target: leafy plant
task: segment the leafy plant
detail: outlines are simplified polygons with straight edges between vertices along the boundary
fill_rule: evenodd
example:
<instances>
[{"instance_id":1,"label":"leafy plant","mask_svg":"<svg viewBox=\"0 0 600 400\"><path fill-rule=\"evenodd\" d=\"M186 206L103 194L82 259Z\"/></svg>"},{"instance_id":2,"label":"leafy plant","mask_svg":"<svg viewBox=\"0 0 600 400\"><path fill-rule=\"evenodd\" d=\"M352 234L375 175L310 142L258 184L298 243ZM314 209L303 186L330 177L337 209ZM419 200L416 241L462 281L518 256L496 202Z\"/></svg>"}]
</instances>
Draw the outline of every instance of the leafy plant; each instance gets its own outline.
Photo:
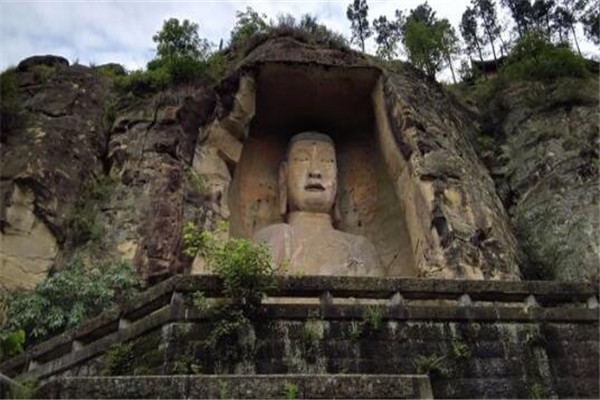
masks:
<instances>
[{"instance_id":1,"label":"leafy plant","mask_svg":"<svg viewBox=\"0 0 600 400\"><path fill-rule=\"evenodd\" d=\"M285 398L289 400L297 399L298 397L299 390L298 386L294 384L286 383L285 388Z\"/></svg>"},{"instance_id":2,"label":"leafy plant","mask_svg":"<svg viewBox=\"0 0 600 400\"><path fill-rule=\"evenodd\" d=\"M351 340L354 341L359 341L362 337L363 333L363 329L362 324L356 321L352 321L349 326L348 334L349 334Z\"/></svg>"},{"instance_id":3,"label":"leafy plant","mask_svg":"<svg viewBox=\"0 0 600 400\"><path fill-rule=\"evenodd\" d=\"M542 385L538 383L536 383L531 386L530 391L530 397L533 399L540 399L544 398L544 393Z\"/></svg>"},{"instance_id":4,"label":"leafy plant","mask_svg":"<svg viewBox=\"0 0 600 400\"><path fill-rule=\"evenodd\" d=\"M6 332L0 331L0 361L2 361L17 355L23 352L25 341L25 330L19 329L11 332Z\"/></svg>"},{"instance_id":5,"label":"leafy plant","mask_svg":"<svg viewBox=\"0 0 600 400\"><path fill-rule=\"evenodd\" d=\"M199 229L192 221L188 221L184 227L183 234L184 249L183 253L191 257L195 257L198 253L205 257L207 257L212 254L212 251L215 245L213 236L210 232Z\"/></svg>"},{"instance_id":6,"label":"leafy plant","mask_svg":"<svg viewBox=\"0 0 600 400\"><path fill-rule=\"evenodd\" d=\"M125 375L131 373L135 356L132 343L121 343L113 344L107 351L104 356L104 367L102 374L106 376L114 376Z\"/></svg>"},{"instance_id":7,"label":"leafy plant","mask_svg":"<svg viewBox=\"0 0 600 400\"><path fill-rule=\"evenodd\" d=\"M428 356L424 356L420 355L415 358L412 363L416 370L418 374L437 375L445 375L445 356L439 356L435 353Z\"/></svg>"},{"instance_id":8,"label":"leafy plant","mask_svg":"<svg viewBox=\"0 0 600 400\"><path fill-rule=\"evenodd\" d=\"M460 360L462 359L466 359L471 357L471 350L467 344L459 337L453 336L451 343L451 354L452 358Z\"/></svg>"},{"instance_id":9,"label":"leafy plant","mask_svg":"<svg viewBox=\"0 0 600 400\"><path fill-rule=\"evenodd\" d=\"M383 309L378 306L371 306L364 309L364 315L365 323L366 327L367 327L373 331L379 331L381 327L383 316Z\"/></svg>"},{"instance_id":10,"label":"leafy plant","mask_svg":"<svg viewBox=\"0 0 600 400\"><path fill-rule=\"evenodd\" d=\"M39 381L34 379L24 380L17 378L17 385L11 385L9 388L9 399L33 399L38 397L37 394L39 387Z\"/></svg>"},{"instance_id":11,"label":"leafy plant","mask_svg":"<svg viewBox=\"0 0 600 400\"><path fill-rule=\"evenodd\" d=\"M93 268L86 269L82 259L76 258L68 269L57 272L38 284L35 290L31 292L18 292L10 299L6 324L1 328L3 332L25 331L27 344L34 343L72 327L89 318L94 316L107 309L132 297L142 287L142 283L135 269L128 263L123 261L109 260Z\"/></svg>"},{"instance_id":12,"label":"leafy plant","mask_svg":"<svg viewBox=\"0 0 600 400\"><path fill-rule=\"evenodd\" d=\"M306 359L310 362L315 362L317 357L318 351L319 341L321 337L317 321L309 320L303 325L302 332L302 338L303 352Z\"/></svg>"},{"instance_id":13,"label":"leafy plant","mask_svg":"<svg viewBox=\"0 0 600 400\"><path fill-rule=\"evenodd\" d=\"M2 128L1 142L5 142L9 134L13 133L24 125L23 112L23 100L19 90L17 73L16 69L12 68L3 72L0 76L0 97L2 100L0 103L0 121Z\"/></svg>"},{"instance_id":14,"label":"leafy plant","mask_svg":"<svg viewBox=\"0 0 600 400\"><path fill-rule=\"evenodd\" d=\"M173 369L173 373L179 375L187 375L192 374L197 375L202 373L202 367L195 362L195 358L189 355L184 355L179 359L175 361Z\"/></svg>"}]
</instances>

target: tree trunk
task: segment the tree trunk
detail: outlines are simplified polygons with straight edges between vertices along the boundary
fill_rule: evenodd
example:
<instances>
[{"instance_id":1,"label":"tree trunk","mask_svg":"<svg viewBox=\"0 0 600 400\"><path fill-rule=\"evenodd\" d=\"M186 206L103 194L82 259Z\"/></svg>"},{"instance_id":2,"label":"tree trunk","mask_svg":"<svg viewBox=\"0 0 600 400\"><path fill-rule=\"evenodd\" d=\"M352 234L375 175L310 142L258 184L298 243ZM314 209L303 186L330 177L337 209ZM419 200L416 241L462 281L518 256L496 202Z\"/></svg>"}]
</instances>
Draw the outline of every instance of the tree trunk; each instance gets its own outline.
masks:
<instances>
[{"instance_id":1,"label":"tree trunk","mask_svg":"<svg viewBox=\"0 0 600 400\"><path fill-rule=\"evenodd\" d=\"M573 35L576 46L580 57L582 57L582 53L581 53L580 49L576 35L574 27L574 24L571 24L571 28Z\"/></svg>"},{"instance_id":2,"label":"tree trunk","mask_svg":"<svg viewBox=\"0 0 600 400\"><path fill-rule=\"evenodd\" d=\"M496 53L494 43L492 36L487 28L486 31L488 34L488 38L489 38L492 49L494 60L496 64L496 66L498 65Z\"/></svg>"},{"instance_id":3,"label":"tree trunk","mask_svg":"<svg viewBox=\"0 0 600 400\"><path fill-rule=\"evenodd\" d=\"M452 77L452 78L455 85L457 83L454 70L452 64L450 56L448 53L445 53L448 64L451 71Z\"/></svg>"}]
</instances>

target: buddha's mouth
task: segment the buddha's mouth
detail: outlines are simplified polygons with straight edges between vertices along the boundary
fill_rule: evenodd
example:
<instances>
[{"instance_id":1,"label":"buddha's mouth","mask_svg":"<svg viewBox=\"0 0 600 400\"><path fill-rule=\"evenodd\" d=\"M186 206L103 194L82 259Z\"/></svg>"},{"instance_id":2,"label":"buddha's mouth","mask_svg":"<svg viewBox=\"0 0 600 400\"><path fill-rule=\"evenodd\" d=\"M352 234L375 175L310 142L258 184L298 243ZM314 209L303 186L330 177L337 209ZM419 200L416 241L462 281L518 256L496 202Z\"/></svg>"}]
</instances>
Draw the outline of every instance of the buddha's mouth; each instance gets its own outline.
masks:
<instances>
[{"instance_id":1,"label":"buddha's mouth","mask_svg":"<svg viewBox=\"0 0 600 400\"><path fill-rule=\"evenodd\" d=\"M306 185L304 189L309 192L321 192L325 191L325 187L322 184L318 183L310 183Z\"/></svg>"}]
</instances>

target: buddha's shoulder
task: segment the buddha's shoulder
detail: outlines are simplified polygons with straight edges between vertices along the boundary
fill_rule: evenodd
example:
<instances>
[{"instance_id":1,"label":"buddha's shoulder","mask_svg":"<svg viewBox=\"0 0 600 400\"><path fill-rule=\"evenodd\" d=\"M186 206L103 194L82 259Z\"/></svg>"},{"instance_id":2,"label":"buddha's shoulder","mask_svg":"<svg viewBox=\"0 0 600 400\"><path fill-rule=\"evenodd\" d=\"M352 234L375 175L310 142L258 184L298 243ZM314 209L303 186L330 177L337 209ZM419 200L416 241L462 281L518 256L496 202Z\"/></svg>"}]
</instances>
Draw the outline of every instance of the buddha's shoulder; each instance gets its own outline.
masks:
<instances>
[{"instance_id":1,"label":"buddha's shoulder","mask_svg":"<svg viewBox=\"0 0 600 400\"><path fill-rule=\"evenodd\" d=\"M275 238L290 232L291 228L289 224L283 223L278 223L276 224L269 225L260 229L253 234L253 240L257 242L266 241L268 242Z\"/></svg>"}]
</instances>

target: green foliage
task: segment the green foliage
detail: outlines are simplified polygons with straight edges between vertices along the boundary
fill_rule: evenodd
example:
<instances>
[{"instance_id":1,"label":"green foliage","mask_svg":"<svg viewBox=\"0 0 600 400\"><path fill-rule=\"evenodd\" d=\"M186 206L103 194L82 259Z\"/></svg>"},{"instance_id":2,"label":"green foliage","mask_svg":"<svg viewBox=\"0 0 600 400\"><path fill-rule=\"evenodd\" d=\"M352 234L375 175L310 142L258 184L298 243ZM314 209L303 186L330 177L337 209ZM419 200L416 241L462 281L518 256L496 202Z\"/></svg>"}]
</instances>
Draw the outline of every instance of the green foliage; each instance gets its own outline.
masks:
<instances>
[{"instance_id":1,"label":"green foliage","mask_svg":"<svg viewBox=\"0 0 600 400\"><path fill-rule=\"evenodd\" d=\"M249 38L255 35L267 33L269 26L266 20L267 16L264 14L260 14L248 6L245 11L236 11L236 24L231 32L231 36L229 45L234 48L238 48L242 46L243 43L247 42Z\"/></svg>"},{"instance_id":2,"label":"green foliage","mask_svg":"<svg viewBox=\"0 0 600 400\"><path fill-rule=\"evenodd\" d=\"M416 370L417 374L426 374L432 376L444 376L446 373L445 360L447 359L443 356L439 356L435 353L428 356L424 356L420 355L415 358L412 363Z\"/></svg>"},{"instance_id":3,"label":"green foliage","mask_svg":"<svg viewBox=\"0 0 600 400\"><path fill-rule=\"evenodd\" d=\"M290 37L300 42L315 45L317 45L344 50L348 49L348 44L344 36L330 30L325 26L319 23L315 17L305 13L298 22L292 15L281 15L278 19L277 23L270 25L263 31L253 34L242 41L237 42L231 46L240 58L244 56L267 40L279 37Z\"/></svg>"},{"instance_id":4,"label":"green foliage","mask_svg":"<svg viewBox=\"0 0 600 400\"><path fill-rule=\"evenodd\" d=\"M0 362L17 355L22 353L24 349L25 339L25 331L21 329L16 329L18 330L7 332L9 331L0 331Z\"/></svg>"},{"instance_id":5,"label":"green foliage","mask_svg":"<svg viewBox=\"0 0 600 400\"><path fill-rule=\"evenodd\" d=\"M223 246L215 246L212 254L209 258L209 262L215 272L223 282L224 294L232 301L246 311L254 311L266 296L266 292L273 284L275 271L272 266L270 253L266 245L257 245L245 239L230 240Z\"/></svg>"},{"instance_id":6,"label":"green foliage","mask_svg":"<svg viewBox=\"0 0 600 400\"><path fill-rule=\"evenodd\" d=\"M199 195L203 195L207 191L206 184L203 178L199 176L190 168L185 169L186 180L195 191Z\"/></svg>"},{"instance_id":7,"label":"green foliage","mask_svg":"<svg viewBox=\"0 0 600 400\"><path fill-rule=\"evenodd\" d=\"M55 68L49 65L39 64L40 65L35 65L30 68L30 70L33 74L34 80L41 83L45 82L53 76L55 72Z\"/></svg>"},{"instance_id":8,"label":"green foliage","mask_svg":"<svg viewBox=\"0 0 600 400\"><path fill-rule=\"evenodd\" d=\"M542 385L538 383L536 383L531 386L530 391L530 397L533 399L540 399L544 398L544 393Z\"/></svg>"},{"instance_id":9,"label":"green foliage","mask_svg":"<svg viewBox=\"0 0 600 400\"><path fill-rule=\"evenodd\" d=\"M368 5L366 0L354 0L347 8L346 16L351 23L352 38L351 41L356 44L360 45L362 51L365 52L365 42L373 33L368 21Z\"/></svg>"},{"instance_id":10,"label":"green foliage","mask_svg":"<svg viewBox=\"0 0 600 400\"><path fill-rule=\"evenodd\" d=\"M126 262L109 260L87 270L82 259L75 259L68 269L55 273L39 284L33 292L19 292L14 294L9 303L6 322L2 328L2 332L12 332L16 330L25 330L27 344L38 342L52 335L59 333L84 321L115 305L123 302L132 297L141 288L142 283L133 267Z\"/></svg>"},{"instance_id":11,"label":"green foliage","mask_svg":"<svg viewBox=\"0 0 600 400\"><path fill-rule=\"evenodd\" d=\"M387 60L393 60L398 54L396 49L402 37L403 16L401 11L396 10L396 20L388 21L387 16L381 16L373 21L373 28L376 34L375 40L378 46L376 52L377 56Z\"/></svg>"},{"instance_id":12,"label":"green foliage","mask_svg":"<svg viewBox=\"0 0 600 400\"><path fill-rule=\"evenodd\" d=\"M192 222L188 221L184 227L183 237L184 247L183 253L191 257L195 257L198 253L207 258L211 253L215 245L213 236L210 232L201 230Z\"/></svg>"},{"instance_id":13,"label":"green foliage","mask_svg":"<svg viewBox=\"0 0 600 400\"><path fill-rule=\"evenodd\" d=\"M302 332L302 340L303 352L305 359L309 362L315 362L317 357L318 351L319 343L321 336L319 331L318 322L313 320L309 320L303 325Z\"/></svg>"},{"instance_id":14,"label":"green foliage","mask_svg":"<svg viewBox=\"0 0 600 400\"><path fill-rule=\"evenodd\" d=\"M223 301L216 303L214 308L209 306L204 294L195 295L194 303L203 310L212 309L215 314L216 323L207 342L209 347L220 353L221 359L237 359L253 350L240 344L245 338L249 337L252 329L252 322L268 289L273 286L275 271L272 267L270 253L266 246L254 244L244 239L232 239L223 244L218 244L211 233L196 228L192 222L185 225L183 237L185 255L194 256L200 252L207 260L209 265L222 282L223 292L226 297Z\"/></svg>"},{"instance_id":15,"label":"green foliage","mask_svg":"<svg viewBox=\"0 0 600 400\"><path fill-rule=\"evenodd\" d=\"M189 374L197 375L202 374L202 369L201 365L197 364L195 358L189 355L184 355L175 361L173 369L173 373L177 375L191 375Z\"/></svg>"},{"instance_id":16,"label":"green foliage","mask_svg":"<svg viewBox=\"0 0 600 400\"><path fill-rule=\"evenodd\" d=\"M352 321L349 326L349 328L348 332L349 336L352 341L360 341L363 335L363 329L362 324L356 321Z\"/></svg>"},{"instance_id":17,"label":"green foliage","mask_svg":"<svg viewBox=\"0 0 600 400\"><path fill-rule=\"evenodd\" d=\"M458 360L461 360L470 358L472 354L471 350L467 344L459 337L453 335L451 343L451 357Z\"/></svg>"},{"instance_id":18,"label":"green foliage","mask_svg":"<svg viewBox=\"0 0 600 400\"><path fill-rule=\"evenodd\" d=\"M99 240L102 236L104 229L100 213L100 207L108 201L112 195L116 183L110 176L103 176L91 182L88 186L86 195L78 199L68 211L66 214L64 224L66 228L67 240L67 245L73 247L77 247L87 243Z\"/></svg>"},{"instance_id":19,"label":"green foliage","mask_svg":"<svg viewBox=\"0 0 600 400\"><path fill-rule=\"evenodd\" d=\"M203 291L197 291L192 294L192 303L194 307L201 311L207 310L210 309L210 304L209 300L208 300L205 295Z\"/></svg>"},{"instance_id":20,"label":"green foliage","mask_svg":"<svg viewBox=\"0 0 600 400\"><path fill-rule=\"evenodd\" d=\"M364 319L365 327L373 331L380 331L383 317L383 308L378 306L371 306L365 308L363 317Z\"/></svg>"},{"instance_id":21,"label":"green foliage","mask_svg":"<svg viewBox=\"0 0 600 400\"><path fill-rule=\"evenodd\" d=\"M17 377L17 385L11 385L9 389L9 399L34 399L38 397L37 394L39 387L39 381L34 379L26 380L19 380Z\"/></svg>"},{"instance_id":22,"label":"green foliage","mask_svg":"<svg viewBox=\"0 0 600 400\"><path fill-rule=\"evenodd\" d=\"M502 72L506 77L512 80L525 80L551 82L563 77L584 78L589 75L586 66L585 60L581 57L573 53L568 47L560 46L556 46L549 42L544 35L538 32L529 32L518 41L505 64L503 65Z\"/></svg>"},{"instance_id":23,"label":"green foliage","mask_svg":"<svg viewBox=\"0 0 600 400\"><path fill-rule=\"evenodd\" d=\"M2 127L2 141L6 140L7 135L11 134L23 126L23 101L19 90L17 78L17 72L15 68L5 70L0 76L0 123Z\"/></svg>"},{"instance_id":24,"label":"green foliage","mask_svg":"<svg viewBox=\"0 0 600 400\"><path fill-rule=\"evenodd\" d=\"M149 70L148 71L138 70L131 72L124 76L117 76L114 81L115 89L122 93L126 93L130 92L136 95L142 95L148 93L154 93L164 89L169 85L170 81L169 73L166 69L162 68L161 69Z\"/></svg>"},{"instance_id":25,"label":"green foliage","mask_svg":"<svg viewBox=\"0 0 600 400\"><path fill-rule=\"evenodd\" d=\"M118 102L117 98L111 95L107 100L104 106L101 118L101 128L104 133L109 134L115 121Z\"/></svg>"},{"instance_id":26,"label":"green foliage","mask_svg":"<svg viewBox=\"0 0 600 400\"><path fill-rule=\"evenodd\" d=\"M451 59L459 52L458 39L452 26L447 19L438 20L435 13L426 2L411 11L403 26L403 41L411 63L431 77L435 77L436 72L440 70L444 61L452 68Z\"/></svg>"},{"instance_id":27,"label":"green foliage","mask_svg":"<svg viewBox=\"0 0 600 400\"><path fill-rule=\"evenodd\" d=\"M113 344L107 351L104 356L104 368L101 375L108 376L115 376L126 375L132 373L135 356L132 343L121 343Z\"/></svg>"},{"instance_id":28,"label":"green foliage","mask_svg":"<svg viewBox=\"0 0 600 400\"><path fill-rule=\"evenodd\" d=\"M171 18L164 21L161 30L154 35L152 39L157 45L157 58L163 60L182 57L194 60L205 60L210 52L210 45L207 40L200 38L198 32L199 27L197 23L193 23L186 19L181 22L176 18Z\"/></svg>"},{"instance_id":29,"label":"green foliage","mask_svg":"<svg viewBox=\"0 0 600 400\"><path fill-rule=\"evenodd\" d=\"M298 386L294 384L286 383L285 388L285 398L289 400L293 400L298 398L299 390Z\"/></svg>"}]
</instances>

